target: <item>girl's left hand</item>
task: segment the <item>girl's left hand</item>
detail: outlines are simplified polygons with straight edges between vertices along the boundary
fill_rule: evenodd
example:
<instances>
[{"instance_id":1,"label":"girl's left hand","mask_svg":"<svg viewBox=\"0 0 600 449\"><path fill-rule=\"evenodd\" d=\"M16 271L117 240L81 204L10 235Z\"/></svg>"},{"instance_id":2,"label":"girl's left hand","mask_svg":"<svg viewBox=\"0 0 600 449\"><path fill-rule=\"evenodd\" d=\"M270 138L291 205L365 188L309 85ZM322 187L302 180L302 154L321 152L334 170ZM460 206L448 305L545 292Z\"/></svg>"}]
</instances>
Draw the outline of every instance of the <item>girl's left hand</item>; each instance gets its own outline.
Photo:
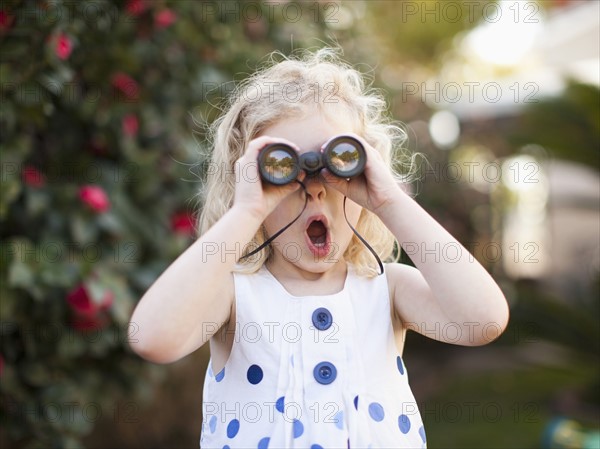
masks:
<instances>
[{"instance_id":1,"label":"girl's left hand","mask_svg":"<svg viewBox=\"0 0 600 449\"><path fill-rule=\"evenodd\" d=\"M348 135L353 137L360 141L364 147L367 157L366 165L363 174L347 180L334 175L326 169L323 169L321 173L328 186L332 187L340 192L356 203L376 214L378 214L397 197L403 193L379 152L370 145L361 137L353 133L346 133L343 135Z\"/></svg>"}]
</instances>

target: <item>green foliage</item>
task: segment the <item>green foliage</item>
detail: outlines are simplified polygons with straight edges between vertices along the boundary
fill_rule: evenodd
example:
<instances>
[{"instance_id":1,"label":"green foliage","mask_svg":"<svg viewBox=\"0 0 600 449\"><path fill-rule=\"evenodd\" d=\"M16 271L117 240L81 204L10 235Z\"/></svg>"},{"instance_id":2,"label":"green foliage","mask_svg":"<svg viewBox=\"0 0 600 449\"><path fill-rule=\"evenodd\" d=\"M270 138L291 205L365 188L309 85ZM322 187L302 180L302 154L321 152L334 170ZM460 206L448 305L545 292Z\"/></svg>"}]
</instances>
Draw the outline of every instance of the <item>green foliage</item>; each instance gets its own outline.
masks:
<instances>
[{"instance_id":1,"label":"green foliage","mask_svg":"<svg viewBox=\"0 0 600 449\"><path fill-rule=\"evenodd\" d=\"M497 13L496 1L486 0L475 2L469 1L447 2L438 1L434 2L418 2L407 0L384 0L370 3L367 12L367 18L376 41L381 49L378 51L386 56L385 61L395 63L418 63L424 66L434 66L443 62L441 55L450 48L452 41L452 36L472 28L489 17L495 17Z\"/></svg>"},{"instance_id":2,"label":"green foliage","mask_svg":"<svg viewBox=\"0 0 600 449\"><path fill-rule=\"evenodd\" d=\"M197 125L214 116L213 104L226 95L233 79L242 79L266 53L276 49L288 52L290 45L314 45L303 40L303 28L320 37L325 26L314 11L305 11L296 22L286 21L285 10L271 7L272 21L264 4L262 14L244 9L243 2L143 1L29 1L1 2L0 11L2 102L1 130L2 166L0 219L2 268L0 274L2 344L0 358L2 424L11 440L27 447L81 447L81 438L92 430L99 416L115 416L115 396L143 400L163 371L132 354L128 344L128 321L137 300L172 260L179 255L194 237L193 201L201 178L199 147L194 135Z\"/></svg>"},{"instance_id":3,"label":"green foliage","mask_svg":"<svg viewBox=\"0 0 600 449\"><path fill-rule=\"evenodd\" d=\"M542 99L537 103L532 103L523 114L517 128L511 134L510 139L515 145L520 146L534 142L550 150L553 154L562 159L576 161L593 167L600 168L600 160L598 153L600 141L600 89L594 86L570 82L561 96Z\"/></svg>"}]
</instances>

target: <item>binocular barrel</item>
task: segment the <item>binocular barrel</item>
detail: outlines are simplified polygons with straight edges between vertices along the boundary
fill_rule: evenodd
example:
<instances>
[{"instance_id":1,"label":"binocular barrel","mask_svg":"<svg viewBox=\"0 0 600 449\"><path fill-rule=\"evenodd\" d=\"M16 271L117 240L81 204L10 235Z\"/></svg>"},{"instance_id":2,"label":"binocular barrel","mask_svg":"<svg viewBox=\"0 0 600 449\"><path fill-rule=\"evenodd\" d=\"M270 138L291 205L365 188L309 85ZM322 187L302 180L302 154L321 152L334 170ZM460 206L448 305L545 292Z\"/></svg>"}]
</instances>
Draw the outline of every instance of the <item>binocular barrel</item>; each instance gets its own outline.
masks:
<instances>
[{"instance_id":1,"label":"binocular barrel","mask_svg":"<svg viewBox=\"0 0 600 449\"><path fill-rule=\"evenodd\" d=\"M366 153L362 144L355 138L348 136L338 136L329 141L322 147L320 152L310 152L300 155L289 145L278 143L268 145L262 149L258 157L258 164L260 175L264 181L277 185L284 185L294 181L298 177L300 170L304 170L308 176L315 176L325 167L333 174L341 178L350 178L360 175L364 170L366 163Z\"/></svg>"}]
</instances>

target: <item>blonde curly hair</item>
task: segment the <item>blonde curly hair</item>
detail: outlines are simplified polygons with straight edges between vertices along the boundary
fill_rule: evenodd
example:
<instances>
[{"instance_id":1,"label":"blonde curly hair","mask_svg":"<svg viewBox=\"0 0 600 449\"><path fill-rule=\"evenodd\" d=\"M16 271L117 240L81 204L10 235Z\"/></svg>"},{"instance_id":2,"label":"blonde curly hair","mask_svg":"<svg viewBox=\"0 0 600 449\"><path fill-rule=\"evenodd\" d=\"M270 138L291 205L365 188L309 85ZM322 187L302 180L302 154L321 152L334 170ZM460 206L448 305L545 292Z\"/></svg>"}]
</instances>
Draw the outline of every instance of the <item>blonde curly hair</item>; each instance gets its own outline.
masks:
<instances>
[{"instance_id":1,"label":"blonde curly hair","mask_svg":"<svg viewBox=\"0 0 600 449\"><path fill-rule=\"evenodd\" d=\"M209 126L208 140L212 155L206 181L199 194L203 203L198 220L198 231L201 236L232 207L236 185L234 170L235 163L243 154L249 142L271 125L283 119L299 117L314 107L327 115L345 113L355 125L355 131L383 156L392 174L399 183L408 183L413 172L414 156L408 157L402 147L407 133L385 116L386 102L380 93L366 85L362 74L340 59L338 49L322 48L315 51L303 50L288 57L276 51L269 55L266 65L238 85L229 96L225 113ZM399 257L398 243L393 235L375 214L363 208L356 229L369 243L383 261L397 261ZM354 265L358 274L370 277L377 275L378 268L372 255L354 234L343 258ZM254 256L238 262L235 272L254 273L273 255L270 245ZM262 244L267 238L262 225L248 246L246 253ZM404 175L396 171L397 167L408 168Z\"/></svg>"}]
</instances>

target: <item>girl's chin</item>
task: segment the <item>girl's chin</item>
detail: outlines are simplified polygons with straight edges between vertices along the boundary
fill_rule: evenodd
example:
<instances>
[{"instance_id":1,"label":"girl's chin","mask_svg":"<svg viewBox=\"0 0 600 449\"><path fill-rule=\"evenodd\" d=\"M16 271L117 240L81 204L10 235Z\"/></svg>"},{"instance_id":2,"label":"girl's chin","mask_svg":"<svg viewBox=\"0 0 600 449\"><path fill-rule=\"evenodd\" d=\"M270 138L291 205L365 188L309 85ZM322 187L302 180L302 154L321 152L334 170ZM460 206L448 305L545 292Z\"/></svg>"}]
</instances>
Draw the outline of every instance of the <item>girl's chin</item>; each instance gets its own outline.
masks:
<instances>
[{"instance_id":1,"label":"girl's chin","mask_svg":"<svg viewBox=\"0 0 600 449\"><path fill-rule=\"evenodd\" d=\"M311 241L309 237L305 233L305 240L303 245L295 242L288 242L281 245L276 249L272 263L276 264L279 262L290 263L305 269L317 268L319 272L324 268L330 268L341 260L343 257L339 250L339 244L327 238L322 244L316 244Z\"/></svg>"},{"instance_id":2,"label":"girl's chin","mask_svg":"<svg viewBox=\"0 0 600 449\"><path fill-rule=\"evenodd\" d=\"M316 255L311 252L307 252L306 255L298 260L292 261L297 266L307 270L321 273L327 271L335 266L339 263L341 258L335 250L334 252L335 244L329 244L328 252L322 256Z\"/></svg>"}]
</instances>

